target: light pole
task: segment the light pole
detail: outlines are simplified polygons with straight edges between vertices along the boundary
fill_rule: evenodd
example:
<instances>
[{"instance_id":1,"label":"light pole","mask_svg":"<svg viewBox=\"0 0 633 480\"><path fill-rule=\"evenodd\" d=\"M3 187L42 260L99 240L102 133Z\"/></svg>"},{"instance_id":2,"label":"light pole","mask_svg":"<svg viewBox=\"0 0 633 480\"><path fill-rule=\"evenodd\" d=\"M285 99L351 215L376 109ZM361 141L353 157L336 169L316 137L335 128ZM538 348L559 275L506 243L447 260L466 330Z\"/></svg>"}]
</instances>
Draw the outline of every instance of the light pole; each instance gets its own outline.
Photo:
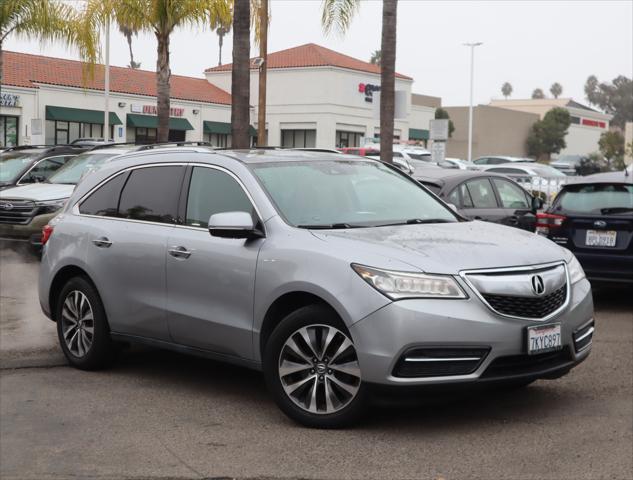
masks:
<instances>
[{"instance_id":1,"label":"light pole","mask_svg":"<svg viewBox=\"0 0 633 480\"><path fill-rule=\"evenodd\" d=\"M465 43L462 45L470 47L471 51L470 83L470 93L469 112L468 135L468 162L472 161L472 135L473 113L473 95L474 73L474 48L483 44L483 42L473 42L469 43Z\"/></svg>"}]
</instances>

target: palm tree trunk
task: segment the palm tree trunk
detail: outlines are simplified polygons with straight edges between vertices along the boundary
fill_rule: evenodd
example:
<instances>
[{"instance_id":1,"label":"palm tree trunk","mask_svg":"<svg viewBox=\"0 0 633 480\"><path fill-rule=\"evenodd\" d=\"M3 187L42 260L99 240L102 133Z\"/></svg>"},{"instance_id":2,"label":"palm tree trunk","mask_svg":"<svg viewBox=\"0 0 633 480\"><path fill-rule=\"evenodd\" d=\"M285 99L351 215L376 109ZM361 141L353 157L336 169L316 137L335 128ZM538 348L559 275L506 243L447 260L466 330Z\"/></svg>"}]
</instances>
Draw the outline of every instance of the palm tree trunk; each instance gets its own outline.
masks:
<instances>
[{"instance_id":1,"label":"palm tree trunk","mask_svg":"<svg viewBox=\"0 0 633 480\"><path fill-rule=\"evenodd\" d=\"M232 134L232 148L249 148L250 100L250 67L249 63L250 43L250 0L235 0L233 18L233 50L232 83L231 91L232 99L231 124Z\"/></svg>"},{"instance_id":2,"label":"palm tree trunk","mask_svg":"<svg viewBox=\"0 0 633 480\"><path fill-rule=\"evenodd\" d=\"M132 38L130 34L128 37L127 35L127 40L129 48L130 60L131 58L130 64L130 68L135 68L135 64L133 56L132 43Z\"/></svg>"},{"instance_id":3,"label":"palm tree trunk","mask_svg":"<svg viewBox=\"0 0 633 480\"><path fill-rule=\"evenodd\" d=\"M157 142L167 142L169 134L170 91L170 70L169 47L170 40L169 35L160 34L156 34L158 44L157 49L157 111L158 119Z\"/></svg>"},{"instance_id":4,"label":"palm tree trunk","mask_svg":"<svg viewBox=\"0 0 633 480\"><path fill-rule=\"evenodd\" d=\"M0 91L2 87L1 88L3 77L3 42L4 41L0 40Z\"/></svg>"},{"instance_id":5,"label":"palm tree trunk","mask_svg":"<svg viewBox=\"0 0 633 480\"><path fill-rule=\"evenodd\" d=\"M393 140L395 105L395 67L396 45L396 26L397 0L383 0L382 36L381 45L381 83L380 106L380 157L383 162L392 162L393 150Z\"/></svg>"},{"instance_id":6,"label":"palm tree trunk","mask_svg":"<svg viewBox=\"0 0 633 480\"><path fill-rule=\"evenodd\" d=\"M259 40L260 52L260 57L264 60L259 70L258 122L257 147L266 146L266 108L267 76L267 40L268 18L268 0L261 0L260 7L260 36Z\"/></svg>"},{"instance_id":7,"label":"palm tree trunk","mask_svg":"<svg viewBox=\"0 0 633 480\"><path fill-rule=\"evenodd\" d=\"M222 33L218 33L219 39L219 60L218 65L221 66L222 64L222 56L223 38L224 34Z\"/></svg>"}]
</instances>

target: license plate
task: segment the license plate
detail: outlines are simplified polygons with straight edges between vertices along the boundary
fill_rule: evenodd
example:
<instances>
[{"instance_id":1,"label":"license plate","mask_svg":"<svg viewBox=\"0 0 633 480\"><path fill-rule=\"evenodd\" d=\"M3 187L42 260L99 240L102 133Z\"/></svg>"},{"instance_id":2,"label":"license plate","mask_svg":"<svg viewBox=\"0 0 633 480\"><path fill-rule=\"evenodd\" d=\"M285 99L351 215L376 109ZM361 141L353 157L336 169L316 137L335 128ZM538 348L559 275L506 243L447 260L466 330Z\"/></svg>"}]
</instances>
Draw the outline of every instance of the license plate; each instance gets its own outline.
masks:
<instances>
[{"instance_id":1,"label":"license plate","mask_svg":"<svg viewBox=\"0 0 633 480\"><path fill-rule=\"evenodd\" d=\"M614 247L616 244L617 231L605 231L587 230L586 235L586 246L595 246Z\"/></svg>"},{"instance_id":2,"label":"license plate","mask_svg":"<svg viewBox=\"0 0 633 480\"><path fill-rule=\"evenodd\" d=\"M527 330L528 354L532 355L535 354L558 350L562 348L561 329L561 324L549 324L532 327L528 327Z\"/></svg>"}]
</instances>

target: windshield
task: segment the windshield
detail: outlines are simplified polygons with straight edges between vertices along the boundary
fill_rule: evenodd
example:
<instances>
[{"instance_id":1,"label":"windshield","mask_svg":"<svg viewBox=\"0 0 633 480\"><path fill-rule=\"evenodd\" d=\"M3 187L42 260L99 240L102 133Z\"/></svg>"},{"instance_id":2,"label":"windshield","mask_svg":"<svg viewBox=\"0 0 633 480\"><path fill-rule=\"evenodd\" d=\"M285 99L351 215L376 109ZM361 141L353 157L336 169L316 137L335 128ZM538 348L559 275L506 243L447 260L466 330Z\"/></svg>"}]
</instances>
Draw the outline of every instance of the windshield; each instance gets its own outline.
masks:
<instances>
[{"instance_id":1,"label":"windshield","mask_svg":"<svg viewBox=\"0 0 633 480\"><path fill-rule=\"evenodd\" d=\"M601 214L616 213L631 213L633 210L633 185L615 184L596 184L592 185L567 186L559 195L556 210L571 211L581 213Z\"/></svg>"},{"instance_id":2,"label":"windshield","mask_svg":"<svg viewBox=\"0 0 633 480\"><path fill-rule=\"evenodd\" d=\"M14 153L6 153L0 154L0 182L9 182L15 179L41 154L35 153L16 152Z\"/></svg>"},{"instance_id":3,"label":"windshield","mask_svg":"<svg viewBox=\"0 0 633 480\"><path fill-rule=\"evenodd\" d=\"M89 152L77 156L69 161L53 175L47 180L51 183L62 184L78 184L86 171L95 169L108 159L120 155L120 152L107 152L93 153Z\"/></svg>"},{"instance_id":4,"label":"windshield","mask_svg":"<svg viewBox=\"0 0 633 480\"><path fill-rule=\"evenodd\" d=\"M567 177L564 173L557 169L553 167L546 165L541 165L537 166L533 166L531 167L538 175L546 177Z\"/></svg>"},{"instance_id":5,"label":"windshield","mask_svg":"<svg viewBox=\"0 0 633 480\"><path fill-rule=\"evenodd\" d=\"M253 165L252 168L272 199L281 215L293 226L308 228L345 228L414 223L449 222L458 221L452 211L434 198L416 183L380 163L372 161L318 161L312 162L277 163Z\"/></svg>"},{"instance_id":6,"label":"windshield","mask_svg":"<svg viewBox=\"0 0 633 480\"><path fill-rule=\"evenodd\" d=\"M575 165L580 163L582 159L582 156L578 155L562 155L552 163Z\"/></svg>"},{"instance_id":7,"label":"windshield","mask_svg":"<svg viewBox=\"0 0 633 480\"><path fill-rule=\"evenodd\" d=\"M416 153L406 152L411 158L412 159L430 162L431 160L431 154L429 153Z\"/></svg>"}]
</instances>

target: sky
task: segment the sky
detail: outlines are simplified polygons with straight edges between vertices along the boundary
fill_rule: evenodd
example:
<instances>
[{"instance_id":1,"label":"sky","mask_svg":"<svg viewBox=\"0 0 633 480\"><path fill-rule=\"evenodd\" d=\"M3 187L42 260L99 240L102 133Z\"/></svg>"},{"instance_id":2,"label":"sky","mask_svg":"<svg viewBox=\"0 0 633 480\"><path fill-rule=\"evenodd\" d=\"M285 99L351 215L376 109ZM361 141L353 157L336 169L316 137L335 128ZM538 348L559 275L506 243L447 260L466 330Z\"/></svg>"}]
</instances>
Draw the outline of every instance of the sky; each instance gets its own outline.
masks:
<instances>
[{"instance_id":1,"label":"sky","mask_svg":"<svg viewBox=\"0 0 633 480\"><path fill-rule=\"evenodd\" d=\"M470 52L463 42L484 42L475 50L474 81L474 103L487 103L493 98L501 98L501 85L508 80L514 88L512 98L529 98L534 88L542 88L548 96L551 84L558 81L563 87L563 95L585 103L583 88L586 78L593 73L601 81L610 81L618 75L633 77L633 0L611 1L438 1L400 0L398 6L396 71L414 77L413 92L441 97L444 106L467 105L469 101ZM324 35L321 26L321 0L270 0L271 8L268 49L272 52L308 43L316 43L351 56L368 61L373 51L380 48L381 2L377 0L364 0L350 28L344 36ZM171 43L171 68L173 74L202 77L204 69L218 64L218 36L212 31L186 27L173 33ZM77 59L77 53L59 44L25 40L11 36L3 47L8 50ZM156 46L153 34L142 33L133 40L134 59L141 62L143 69L155 70ZM128 45L124 37L113 27L111 35L111 65L129 65ZM224 40L223 63L230 63L232 38L229 34ZM252 57L258 54L252 45Z\"/></svg>"}]
</instances>

